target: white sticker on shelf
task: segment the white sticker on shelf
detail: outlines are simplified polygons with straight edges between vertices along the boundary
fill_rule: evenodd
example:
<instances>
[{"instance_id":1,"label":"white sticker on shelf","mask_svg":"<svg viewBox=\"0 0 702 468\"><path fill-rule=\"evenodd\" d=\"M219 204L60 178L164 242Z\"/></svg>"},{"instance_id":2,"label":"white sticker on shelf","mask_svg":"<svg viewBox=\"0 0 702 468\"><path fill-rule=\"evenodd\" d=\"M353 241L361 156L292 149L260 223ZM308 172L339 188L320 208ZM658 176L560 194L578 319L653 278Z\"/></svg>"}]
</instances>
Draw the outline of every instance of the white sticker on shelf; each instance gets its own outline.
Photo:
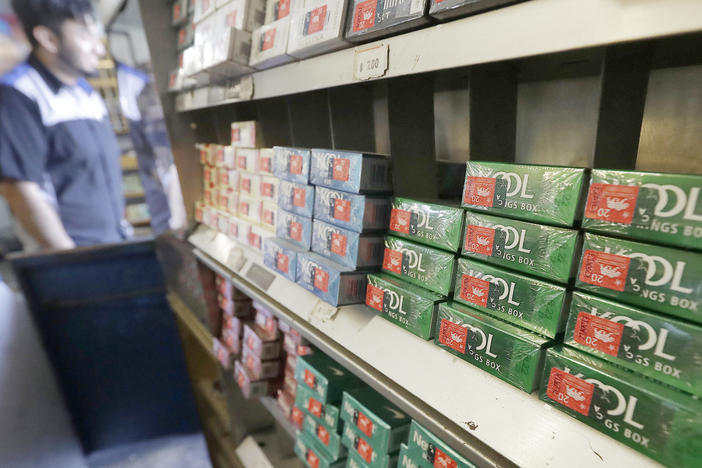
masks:
<instances>
[{"instance_id":1,"label":"white sticker on shelf","mask_svg":"<svg viewBox=\"0 0 702 468\"><path fill-rule=\"evenodd\" d=\"M379 44L374 46L360 47L355 49L354 64L354 78L358 80L367 80L373 78L383 77L388 69L388 59L389 49L388 44Z\"/></svg>"},{"instance_id":2,"label":"white sticker on shelf","mask_svg":"<svg viewBox=\"0 0 702 468\"><path fill-rule=\"evenodd\" d=\"M235 272L239 272L244 265L246 260L240 247L235 246L230 249L228 256L227 254L225 265Z\"/></svg>"}]
</instances>

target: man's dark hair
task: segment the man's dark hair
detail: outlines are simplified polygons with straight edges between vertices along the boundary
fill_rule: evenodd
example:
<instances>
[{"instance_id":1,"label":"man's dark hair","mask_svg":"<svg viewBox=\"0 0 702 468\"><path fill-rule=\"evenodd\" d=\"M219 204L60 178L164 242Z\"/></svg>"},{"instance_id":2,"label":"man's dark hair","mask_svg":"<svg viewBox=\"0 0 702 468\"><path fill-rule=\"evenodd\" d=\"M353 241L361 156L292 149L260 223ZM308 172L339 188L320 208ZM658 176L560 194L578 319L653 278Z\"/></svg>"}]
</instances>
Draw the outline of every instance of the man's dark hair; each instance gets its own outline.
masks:
<instances>
[{"instance_id":1,"label":"man's dark hair","mask_svg":"<svg viewBox=\"0 0 702 468\"><path fill-rule=\"evenodd\" d=\"M86 15L94 16L94 9L91 0L12 0L12 6L23 27L28 39L34 47L36 40L33 35L34 28L38 26L44 26L52 30L57 34L60 34L62 24L67 20L83 20Z\"/></svg>"}]
</instances>

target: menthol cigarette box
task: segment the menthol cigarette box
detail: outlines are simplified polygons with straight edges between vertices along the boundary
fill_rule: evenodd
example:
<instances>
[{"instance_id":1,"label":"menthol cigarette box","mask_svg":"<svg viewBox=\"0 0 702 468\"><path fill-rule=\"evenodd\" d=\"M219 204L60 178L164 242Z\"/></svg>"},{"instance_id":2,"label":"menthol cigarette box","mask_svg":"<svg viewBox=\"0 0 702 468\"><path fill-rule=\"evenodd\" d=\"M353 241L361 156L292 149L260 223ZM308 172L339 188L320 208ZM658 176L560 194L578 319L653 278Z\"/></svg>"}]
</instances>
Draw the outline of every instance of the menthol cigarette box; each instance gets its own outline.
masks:
<instances>
[{"instance_id":1,"label":"menthol cigarette box","mask_svg":"<svg viewBox=\"0 0 702 468\"><path fill-rule=\"evenodd\" d=\"M325 425L320 423L314 418L308 414L304 416L303 425L303 431L321 447L323 448L323 453L331 460L335 461L345 457L347 453L347 449L341 443L341 437L339 433L329 431Z\"/></svg>"},{"instance_id":2,"label":"menthol cigarette box","mask_svg":"<svg viewBox=\"0 0 702 468\"><path fill-rule=\"evenodd\" d=\"M312 219L285 211L279 208L277 213L276 226L276 236L308 251L311 245L312 227Z\"/></svg>"},{"instance_id":3,"label":"menthol cigarette box","mask_svg":"<svg viewBox=\"0 0 702 468\"><path fill-rule=\"evenodd\" d=\"M299 432L295 441L295 445L294 450L299 459L303 461L306 467L311 468L341 468L345 466L345 459L335 461L331 460L319 445L310 435L303 431Z\"/></svg>"},{"instance_id":4,"label":"menthol cigarette box","mask_svg":"<svg viewBox=\"0 0 702 468\"><path fill-rule=\"evenodd\" d=\"M288 43L288 54L294 57L302 59L341 48L345 45L343 25L346 9L346 0L328 0L323 2L316 2L291 13L290 18L290 35Z\"/></svg>"},{"instance_id":5,"label":"menthol cigarette box","mask_svg":"<svg viewBox=\"0 0 702 468\"><path fill-rule=\"evenodd\" d=\"M353 194L317 186L315 192L314 218L357 232L377 230L386 230L390 208L390 200L386 197L372 197L364 195Z\"/></svg>"},{"instance_id":6,"label":"menthol cigarette box","mask_svg":"<svg viewBox=\"0 0 702 468\"><path fill-rule=\"evenodd\" d=\"M356 271L327 259L315 253L299 253L297 261L297 283L317 296L324 301L335 307L345 305L363 303L365 298L366 278L365 273Z\"/></svg>"},{"instance_id":7,"label":"menthol cigarette box","mask_svg":"<svg viewBox=\"0 0 702 468\"><path fill-rule=\"evenodd\" d=\"M264 264L268 267L284 277L290 281L294 282L296 278L296 269L297 255L306 250L296 245L276 237L271 237L264 240L263 246L264 252Z\"/></svg>"},{"instance_id":8,"label":"menthol cigarette box","mask_svg":"<svg viewBox=\"0 0 702 468\"><path fill-rule=\"evenodd\" d=\"M392 200L392 207L388 232L393 235L452 252L456 252L460 249L464 218L464 210L458 207L448 206L395 196Z\"/></svg>"},{"instance_id":9,"label":"menthol cigarette box","mask_svg":"<svg viewBox=\"0 0 702 468\"><path fill-rule=\"evenodd\" d=\"M431 16L441 20L446 20L462 16L468 16L484 12L490 10L510 5L525 0L431 0L429 12Z\"/></svg>"},{"instance_id":10,"label":"menthol cigarette box","mask_svg":"<svg viewBox=\"0 0 702 468\"><path fill-rule=\"evenodd\" d=\"M422 467L449 466L459 468L474 468L474 465L449 446L439 438L415 421L413 420L410 427L409 438L404 451L407 459L412 461L418 467ZM401 463L406 463L402 467L414 466L408 462L404 462L403 451L401 447L400 458Z\"/></svg>"},{"instance_id":11,"label":"menthol cigarette box","mask_svg":"<svg viewBox=\"0 0 702 468\"><path fill-rule=\"evenodd\" d=\"M466 215L465 231L462 255L556 282L567 283L577 272L580 238L578 230L549 226L487 215L468 211Z\"/></svg>"},{"instance_id":12,"label":"menthol cigarette box","mask_svg":"<svg viewBox=\"0 0 702 468\"><path fill-rule=\"evenodd\" d=\"M377 268L382 264L384 248L384 239L382 235L362 234L352 231L318 220L314 220L311 247L313 251L331 260L354 270Z\"/></svg>"},{"instance_id":13,"label":"menthol cigarette box","mask_svg":"<svg viewBox=\"0 0 702 468\"><path fill-rule=\"evenodd\" d=\"M239 152L238 147L251 148L259 148L259 141L260 137L257 132L257 126L256 121L239 121L231 123L230 127L231 133L231 145L237 148L237 153ZM253 171L256 169L243 169L246 170Z\"/></svg>"},{"instance_id":14,"label":"menthol cigarette box","mask_svg":"<svg viewBox=\"0 0 702 468\"><path fill-rule=\"evenodd\" d=\"M312 149L311 157L310 180L312 184L346 192L357 193L392 193L391 162L389 157L384 155L358 152L321 149Z\"/></svg>"},{"instance_id":15,"label":"menthol cigarette box","mask_svg":"<svg viewBox=\"0 0 702 468\"><path fill-rule=\"evenodd\" d=\"M446 303L439 306L437 334L434 343L453 354L528 393L534 391L538 386L544 348L550 341L546 338L457 303Z\"/></svg>"},{"instance_id":16,"label":"menthol cigarette box","mask_svg":"<svg viewBox=\"0 0 702 468\"><path fill-rule=\"evenodd\" d=\"M285 147L276 146L274 148L273 172L276 177L296 183L301 184L308 184L309 180L310 154L310 150L308 149Z\"/></svg>"},{"instance_id":17,"label":"menthol cigarette box","mask_svg":"<svg viewBox=\"0 0 702 468\"><path fill-rule=\"evenodd\" d=\"M606 170L593 170L582 225L585 230L646 241L702 250L702 197L700 193L702 189L702 175L669 174L661 173Z\"/></svg>"},{"instance_id":18,"label":"menthol cigarette box","mask_svg":"<svg viewBox=\"0 0 702 468\"><path fill-rule=\"evenodd\" d=\"M574 292L564 339L565 344L650 377L695 395L702 396L702 326L697 325L663 315L658 314L579 292Z\"/></svg>"},{"instance_id":19,"label":"menthol cigarette box","mask_svg":"<svg viewBox=\"0 0 702 468\"><path fill-rule=\"evenodd\" d=\"M349 5L349 10L347 14L346 31L346 39L352 42L361 42L393 34L404 30L413 29L429 22L429 19L424 15L428 4L427 0L354 0Z\"/></svg>"},{"instance_id":20,"label":"menthol cigarette box","mask_svg":"<svg viewBox=\"0 0 702 468\"><path fill-rule=\"evenodd\" d=\"M454 300L509 322L551 338L562 332L567 319L568 295L565 287L543 281L511 271L466 258L461 258L457 260L454 296Z\"/></svg>"},{"instance_id":21,"label":"menthol cigarette box","mask_svg":"<svg viewBox=\"0 0 702 468\"><path fill-rule=\"evenodd\" d=\"M315 421L321 424L331 432L339 433L341 429L342 421L340 417L339 407L330 403L325 404L320 401L320 398L316 392L302 382L298 382L295 394L295 405L307 414L313 417Z\"/></svg>"},{"instance_id":22,"label":"menthol cigarette box","mask_svg":"<svg viewBox=\"0 0 702 468\"><path fill-rule=\"evenodd\" d=\"M353 390L344 391L341 407L341 419L354 428L361 432L367 443L376 451L380 453L390 453L398 450L401 443L407 440L410 421L410 417L396 406L370 387L365 387Z\"/></svg>"},{"instance_id":23,"label":"menthol cigarette box","mask_svg":"<svg viewBox=\"0 0 702 468\"><path fill-rule=\"evenodd\" d=\"M366 296L366 305L380 312L384 318L398 325L423 339L428 340L434 338L435 326L435 319L439 304L446 300L443 296L401 280L382 273L368 274Z\"/></svg>"},{"instance_id":24,"label":"menthol cigarette box","mask_svg":"<svg viewBox=\"0 0 702 468\"><path fill-rule=\"evenodd\" d=\"M295 378L300 386L309 388L315 393L322 404L341 402L343 391L358 387L362 384L359 379L337 363L324 353L318 351L306 356L298 356L295 371Z\"/></svg>"},{"instance_id":25,"label":"menthol cigarette box","mask_svg":"<svg viewBox=\"0 0 702 468\"><path fill-rule=\"evenodd\" d=\"M287 49L290 22L290 18L286 17L269 24L264 25L254 30L252 34L252 43L251 56L249 65L259 70L269 68L293 61L295 59L286 53Z\"/></svg>"},{"instance_id":26,"label":"menthol cigarette box","mask_svg":"<svg viewBox=\"0 0 702 468\"><path fill-rule=\"evenodd\" d=\"M401 443L400 449L398 455L398 461L397 468L433 468L433 465L426 462L422 459L413 458L409 454L407 445Z\"/></svg>"},{"instance_id":27,"label":"menthol cigarette box","mask_svg":"<svg viewBox=\"0 0 702 468\"><path fill-rule=\"evenodd\" d=\"M281 179L278 186L278 195L277 202L279 207L287 211L311 218L313 215L315 192L314 186L306 184L301 184Z\"/></svg>"},{"instance_id":28,"label":"menthol cigarette box","mask_svg":"<svg viewBox=\"0 0 702 468\"><path fill-rule=\"evenodd\" d=\"M414 284L428 289L436 293L448 296L453 288L455 260L454 254L391 236L385 236L385 249L382 268L384 272Z\"/></svg>"},{"instance_id":29,"label":"menthol cigarette box","mask_svg":"<svg viewBox=\"0 0 702 468\"><path fill-rule=\"evenodd\" d=\"M688 395L610 363L566 347L559 346L548 349L540 395L541 399L581 421L667 466L698 468L702 451L702 403Z\"/></svg>"},{"instance_id":30,"label":"menthol cigarette box","mask_svg":"<svg viewBox=\"0 0 702 468\"><path fill-rule=\"evenodd\" d=\"M581 218L581 200L586 187L586 169L560 166L550 166L468 161L467 165L462 206L475 210L488 211L495 214L529 221L571 227Z\"/></svg>"},{"instance_id":31,"label":"menthol cigarette box","mask_svg":"<svg viewBox=\"0 0 702 468\"><path fill-rule=\"evenodd\" d=\"M647 308L653 311L665 313L702 324L702 254L687 251L595 235L588 233L585 237L579 273L575 283L577 288L608 297L618 301Z\"/></svg>"},{"instance_id":32,"label":"menthol cigarette box","mask_svg":"<svg viewBox=\"0 0 702 468\"><path fill-rule=\"evenodd\" d=\"M396 454L389 454L377 451L366 441L361 432L345 421L342 431L342 443L348 450L347 460L353 459L352 465L347 464L346 466L355 466L363 468L388 468L395 467L397 458Z\"/></svg>"}]
</instances>

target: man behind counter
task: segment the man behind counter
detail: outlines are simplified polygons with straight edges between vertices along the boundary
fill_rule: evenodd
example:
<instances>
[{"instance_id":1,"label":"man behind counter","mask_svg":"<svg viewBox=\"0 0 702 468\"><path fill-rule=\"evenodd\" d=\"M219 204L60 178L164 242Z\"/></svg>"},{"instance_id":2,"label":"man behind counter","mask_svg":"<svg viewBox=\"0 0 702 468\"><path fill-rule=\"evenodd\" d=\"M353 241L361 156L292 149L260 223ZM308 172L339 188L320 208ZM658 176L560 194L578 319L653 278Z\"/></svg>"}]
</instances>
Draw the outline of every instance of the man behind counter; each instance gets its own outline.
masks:
<instances>
[{"instance_id":1,"label":"man behind counter","mask_svg":"<svg viewBox=\"0 0 702 468\"><path fill-rule=\"evenodd\" d=\"M124 203L118 145L103 100L90 86L84 78L97 72L99 60L105 52L91 0L12 0L12 5L32 45L32 53L27 60L0 78L0 192L7 200L12 211L27 232L45 249L67 249L80 246L123 241L127 236L127 224L123 221Z\"/></svg>"}]
</instances>

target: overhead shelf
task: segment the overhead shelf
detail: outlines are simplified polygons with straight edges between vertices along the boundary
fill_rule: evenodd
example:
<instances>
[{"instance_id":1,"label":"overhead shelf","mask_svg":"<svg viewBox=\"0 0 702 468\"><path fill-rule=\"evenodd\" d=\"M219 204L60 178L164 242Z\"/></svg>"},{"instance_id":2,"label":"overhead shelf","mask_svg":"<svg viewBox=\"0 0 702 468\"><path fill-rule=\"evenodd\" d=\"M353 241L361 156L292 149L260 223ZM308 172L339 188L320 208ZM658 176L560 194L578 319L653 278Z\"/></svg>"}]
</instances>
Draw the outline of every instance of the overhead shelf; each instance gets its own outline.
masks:
<instances>
[{"instance_id":1,"label":"overhead shelf","mask_svg":"<svg viewBox=\"0 0 702 468\"><path fill-rule=\"evenodd\" d=\"M622 444L581 423L538 399L515 388L383 319L364 305L347 306L335 309L302 288L273 273L262 265L260 254L203 225L188 239L196 248L195 253L202 261L220 274L230 277L238 289L266 306L280 318L290 323L315 345L357 375L479 466L500 466L543 467L556 466L583 467L619 467L623 466L660 467L657 463Z\"/></svg>"},{"instance_id":2,"label":"overhead shelf","mask_svg":"<svg viewBox=\"0 0 702 468\"><path fill-rule=\"evenodd\" d=\"M255 100L351 84L361 81L354 77L354 62L357 49L366 49L374 45L383 44L389 48L388 68L383 78L387 78L532 56L702 31L702 2L697 0L639 1L593 0L532 0L516 5L406 33L354 48L350 48L251 74ZM219 101L187 105L177 110L184 111L220 105L238 100Z\"/></svg>"}]
</instances>

